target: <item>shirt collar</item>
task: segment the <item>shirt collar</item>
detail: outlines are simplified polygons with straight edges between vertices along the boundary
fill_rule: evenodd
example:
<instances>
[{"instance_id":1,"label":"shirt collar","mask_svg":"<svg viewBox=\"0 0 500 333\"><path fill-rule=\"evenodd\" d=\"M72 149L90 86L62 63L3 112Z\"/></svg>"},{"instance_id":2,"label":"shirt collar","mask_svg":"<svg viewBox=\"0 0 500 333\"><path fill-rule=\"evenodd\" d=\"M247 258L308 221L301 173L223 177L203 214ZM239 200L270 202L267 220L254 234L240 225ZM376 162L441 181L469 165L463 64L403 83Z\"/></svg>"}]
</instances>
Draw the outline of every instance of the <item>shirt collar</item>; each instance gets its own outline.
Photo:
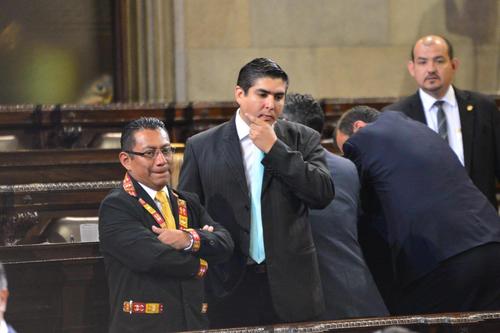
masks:
<instances>
[{"instance_id":1,"label":"shirt collar","mask_svg":"<svg viewBox=\"0 0 500 333\"><path fill-rule=\"evenodd\" d=\"M154 201L156 197L157 191L139 182L138 182L139 184L145 191L153 200ZM167 198L169 198L169 192L166 186L162 189L166 194Z\"/></svg>"},{"instance_id":2,"label":"shirt collar","mask_svg":"<svg viewBox=\"0 0 500 333\"><path fill-rule=\"evenodd\" d=\"M424 109L424 111L429 111L434 105L434 104L437 100L432 96L427 93L421 89L419 89L419 93ZM445 95L440 99L438 100L441 100L450 105L454 108L457 104L457 103L453 87L450 85Z\"/></svg>"},{"instance_id":3,"label":"shirt collar","mask_svg":"<svg viewBox=\"0 0 500 333\"><path fill-rule=\"evenodd\" d=\"M235 121L238 137L240 141L242 140L249 135L249 129L250 129L248 125L242 118L240 114L240 109L238 109L236 113Z\"/></svg>"}]
</instances>

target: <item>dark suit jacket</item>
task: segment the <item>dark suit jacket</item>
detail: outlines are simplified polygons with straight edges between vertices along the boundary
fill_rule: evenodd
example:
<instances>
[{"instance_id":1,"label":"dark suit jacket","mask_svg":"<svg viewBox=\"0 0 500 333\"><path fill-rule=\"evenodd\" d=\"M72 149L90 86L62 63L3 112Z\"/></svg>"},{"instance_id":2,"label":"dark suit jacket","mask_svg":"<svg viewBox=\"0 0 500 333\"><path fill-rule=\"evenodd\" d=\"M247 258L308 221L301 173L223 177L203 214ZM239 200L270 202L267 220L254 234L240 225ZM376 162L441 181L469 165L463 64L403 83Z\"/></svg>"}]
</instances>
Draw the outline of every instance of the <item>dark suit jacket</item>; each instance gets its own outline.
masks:
<instances>
[{"instance_id":1,"label":"dark suit jacket","mask_svg":"<svg viewBox=\"0 0 500 333\"><path fill-rule=\"evenodd\" d=\"M335 184L335 198L327 207L321 210L311 210L310 220L313 237L317 249L319 266L325 300L326 310L320 319L327 320L356 317L385 316L389 314L364 260L358 240L357 225L359 185L359 180L355 165L347 159L335 155L325 150L327 164Z\"/></svg>"},{"instance_id":2,"label":"dark suit jacket","mask_svg":"<svg viewBox=\"0 0 500 333\"><path fill-rule=\"evenodd\" d=\"M484 95L473 92L460 90L454 87L456 97L458 105L462 130L465 168L474 183L495 207L497 207L496 194L496 180L500 180L500 113L495 103ZM427 123L421 100L418 91L415 94L385 108L384 110L402 111L410 117L423 123Z\"/></svg>"},{"instance_id":3,"label":"dark suit jacket","mask_svg":"<svg viewBox=\"0 0 500 333\"><path fill-rule=\"evenodd\" d=\"M131 196L121 187L110 192L101 205L99 213L99 229L101 253L103 254L110 295L109 299L111 308L110 332L160 332L203 329L208 327L208 320L202 310L202 305L205 301L203 279L194 278L200 267L200 258L207 260L209 264L228 258L233 248L233 243L227 230L212 220L199 202L195 194L184 192L177 192L180 198L186 200L188 208L188 227L197 229L205 225L212 225L216 228L211 232L197 230L202 242L199 252L179 251L160 242L150 228L154 225L158 226L150 213L145 210L135 197ZM162 303L164 307L163 314L129 314L122 311L123 303L131 300L136 302L153 303ZM138 196L157 209L155 203L138 183L132 180ZM179 218L177 201L170 190L172 209L178 227Z\"/></svg>"},{"instance_id":4,"label":"dark suit jacket","mask_svg":"<svg viewBox=\"0 0 500 333\"><path fill-rule=\"evenodd\" d=\"M378 120L361 129L350 137L343 146L345 156L356 164L364 190L369 190L375 195L370 202L363 203L363 208L368 207L366 213L376 215L378 209L384 216L383 225L375 227L382 232L390 245L397 280L404 286L434 269L444 260L462 252L490 242L500 242L500 219L496 211L474 185L451 148L434 132L426 126L407 117L401 113L386 111L379 116Z\"/></svg>"},{"instance_id":5,"label":"dark suit jacket","mask_svg":"<svg viewBox=\"0 0 500 333\"><path fill-rule=\"evenodd\" d=\"M278 139L262 162L265 169L261 200L262 204L263 226L266 260L270 290L276 312L284 321L297 321L306 320L319 315L324 308L315 247L312 239L308 215L309 208L323 208L332 200L334 193L333 185L324 158L324 152L319 143L320 139L316 132L302 125L280 120L273 125ZM230 121L192 137L187 141L182 169L180 177L179 188L195 192L212 217L228 229L235 242L235 250L230 262L209 272L210 293L220 297L231 291L243 277L248 258L250 219L250 197L246 181L241 149L233 116Z\"/></svg>"}]
</instances>

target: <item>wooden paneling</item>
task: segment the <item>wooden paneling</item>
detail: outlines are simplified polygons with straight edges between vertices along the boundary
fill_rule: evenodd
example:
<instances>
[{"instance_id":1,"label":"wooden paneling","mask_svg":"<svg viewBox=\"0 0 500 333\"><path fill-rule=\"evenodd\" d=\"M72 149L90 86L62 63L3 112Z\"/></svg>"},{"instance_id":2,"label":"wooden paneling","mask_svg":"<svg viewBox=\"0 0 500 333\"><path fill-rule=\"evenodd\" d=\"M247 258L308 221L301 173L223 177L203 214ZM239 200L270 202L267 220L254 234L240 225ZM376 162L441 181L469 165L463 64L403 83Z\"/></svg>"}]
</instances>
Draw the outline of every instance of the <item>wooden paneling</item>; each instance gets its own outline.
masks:
<instances>
[{"instance_id":1,"label":"wooden paneling","mask_svg":"<svg viewBox=\"0 0 500 333\"><path fill-rule=\"evenodd\" d=\"M99 252L97 243L81 243L79 244L35 245L28 246L0 247L0 259L4 264L8 277L10 294L6 319L19 332L106 332L109 312L107 283L105 278L102 258Z\"/></svg>"},{"instance_id":2,"label":"wooden paneling","mask_svg":"<svg viewBox=\"0 0 500 333\"><path fill-rule=\"evenodd\" d=\"M86 148L93 147L101 134L108 132L121 132L124 125L133 120L143 116L149 116L158 118L165 122L173 142L185 142L188 137L228 120L233 116L238 106L235 102L197 102L193 103L157 103L141 104L137 103L123 104L111 104L98 106L84 105L28 105L0 106L0 135L14 135L19 139L21 147L26 149L69 148ZM366 105L379 109L396 101L396 98L368 98L346 99L320 99L326 118L326 125L323 135L324 139L331 139L334 124L343 112L356 105ZM500 107L500 96L492 96L499 107Z\"/></svg>"}]
</instances>

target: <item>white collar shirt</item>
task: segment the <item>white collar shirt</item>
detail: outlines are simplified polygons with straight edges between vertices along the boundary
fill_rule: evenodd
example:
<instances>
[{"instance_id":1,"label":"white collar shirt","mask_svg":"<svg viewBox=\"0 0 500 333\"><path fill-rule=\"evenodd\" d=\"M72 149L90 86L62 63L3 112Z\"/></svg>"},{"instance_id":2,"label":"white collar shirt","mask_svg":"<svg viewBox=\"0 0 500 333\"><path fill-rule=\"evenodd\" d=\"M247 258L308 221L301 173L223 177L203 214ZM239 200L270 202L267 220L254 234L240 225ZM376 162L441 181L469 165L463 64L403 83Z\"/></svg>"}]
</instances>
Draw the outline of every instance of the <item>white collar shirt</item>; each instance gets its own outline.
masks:
<instances>
[{"instance_id":1,"label":"white collar shirt","mask_svg":"<svg viewBox=\"0 0 500 333\"><path fill-rule=\"evenodd\" d=\"M236 128L240 144L242 150L243 164L244 164L246 180L249 191L251 190L250 177L252 169L260 162L260 151L250 138L249 135L250 128L246 122L242 119L240 113L240 109L238 109L236 114L235 119Z\"/></svg>"},{"instance_id":2,"label":"white collar shirt","mask_svg":"<svg viewBox=\"0 0 500 333\"><path fill-rule=\"evenodd\" d=\"M155 190L139 182L138 181L139 184L151 198L155 203L160 212L162 212L162 208L161 203L157 200L156 199L156 195L158 191ZM166 186L162 189L166 194L167 198L169 199L169 192Z\"/></svg>"},{"instance_id":3,"label":"white collar shirt","mask_svg":"<svg viewBox=\"0 0 500 333\"><path fill-rule=\"evenodd\" d=\"M448 141L450 146L457 156L462 164L464 166L464 157L461 124L458 105L453 88L451 85L444 96L440 100L444 102L443 107L446 117L448 129ZM420 89L419 93L422 103L428 127L429 127L437 133L438 131L437 113L438 107L434 105L438 100Z\"/></svg>"},{"instance_id":4,"label":"white collar shirt","mask_svg":"<svg viewBox=\"0 0 500 333\"><path fill-rule=\"evenodd\" d=\"M0 323L0 333L6 333L8 332L8 328L5 320L2 320Z\"/></svg>"}]
</instances>

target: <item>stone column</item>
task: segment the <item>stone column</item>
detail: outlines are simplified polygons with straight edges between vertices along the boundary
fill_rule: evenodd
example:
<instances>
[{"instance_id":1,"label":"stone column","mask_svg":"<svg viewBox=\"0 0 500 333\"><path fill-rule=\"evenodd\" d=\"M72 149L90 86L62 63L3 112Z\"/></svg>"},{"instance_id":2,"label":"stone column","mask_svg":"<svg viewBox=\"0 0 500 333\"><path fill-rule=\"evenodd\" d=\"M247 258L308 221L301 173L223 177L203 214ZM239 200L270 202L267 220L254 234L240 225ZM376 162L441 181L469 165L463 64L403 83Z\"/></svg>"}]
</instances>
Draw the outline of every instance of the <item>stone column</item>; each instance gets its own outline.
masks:
<instances>
[{"instance_id":1,"label":"stone column","mask_svg":"<svg viewBox=\"0 0 500 333\"><path fill-rule=\"evenodd\" d=\"M122 59L118 63L118 78L117 86L121 87L122 97L122 102L168 102L174 99L174 70L173 23L172 0L124 0L117 5L116 15L118 20L117 24L118 54Z\"/></svg>"}]
</instances>

